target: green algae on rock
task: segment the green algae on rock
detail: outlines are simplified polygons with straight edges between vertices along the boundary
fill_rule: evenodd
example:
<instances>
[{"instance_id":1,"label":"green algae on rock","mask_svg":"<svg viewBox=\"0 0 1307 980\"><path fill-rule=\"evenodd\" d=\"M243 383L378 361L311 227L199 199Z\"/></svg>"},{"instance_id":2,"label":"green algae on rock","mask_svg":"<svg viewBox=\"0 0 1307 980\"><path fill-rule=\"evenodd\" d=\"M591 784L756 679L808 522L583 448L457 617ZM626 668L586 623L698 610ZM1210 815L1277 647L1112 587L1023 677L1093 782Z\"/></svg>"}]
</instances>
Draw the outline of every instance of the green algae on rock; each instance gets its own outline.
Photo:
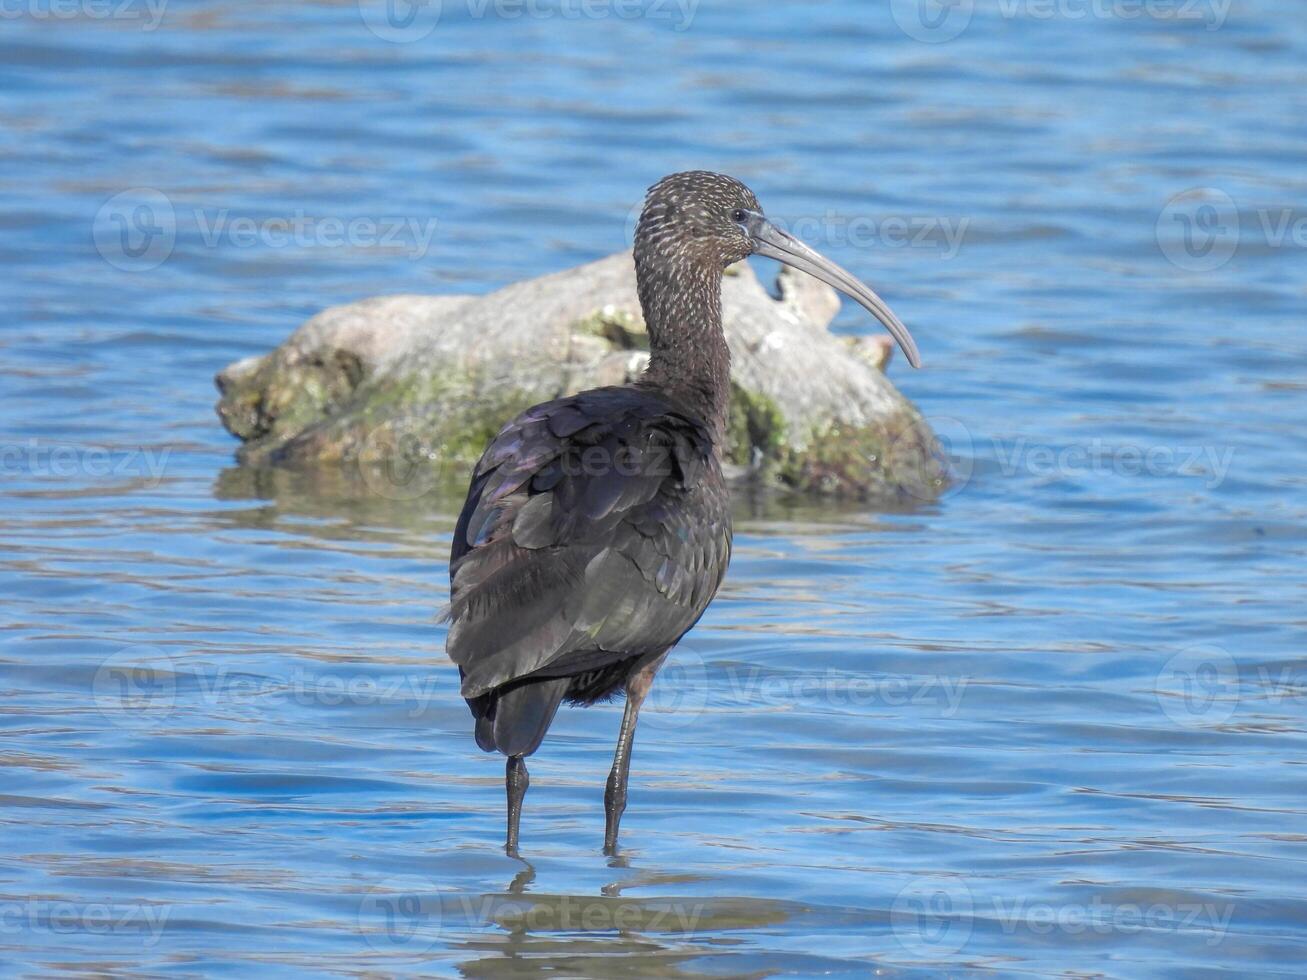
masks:
<instances>
[{"instance_id":1,"label":"green algae on rock","mask_svg":"<svg viewBox=\"0 0 1307 980\"><path fill-rule=\"evenodd\" d=\"M400 295L381 297L327 309L310 319L268 355L237 361L218 374L218 413L225 427L243 441L237 457L250 464L283 462L395 467L412 476L428 468L463 476L504 422L533 404L594 386L624 383L638 378L647 360L647 344L629 251L560 273L514 284L484 297ZM921 415L883 374L883 344L836 337L825 329L840 306L836 292L809 276L782 268L775 298L768 294L746 263L723 281L724 325L732 356L732 405L726 453L733 477L808 492L860 497L904 496L930 500L947 485L947 469L935 439ZM428 475L405 485L423 487L436 479Z\"/></svg>"}]
</instances>

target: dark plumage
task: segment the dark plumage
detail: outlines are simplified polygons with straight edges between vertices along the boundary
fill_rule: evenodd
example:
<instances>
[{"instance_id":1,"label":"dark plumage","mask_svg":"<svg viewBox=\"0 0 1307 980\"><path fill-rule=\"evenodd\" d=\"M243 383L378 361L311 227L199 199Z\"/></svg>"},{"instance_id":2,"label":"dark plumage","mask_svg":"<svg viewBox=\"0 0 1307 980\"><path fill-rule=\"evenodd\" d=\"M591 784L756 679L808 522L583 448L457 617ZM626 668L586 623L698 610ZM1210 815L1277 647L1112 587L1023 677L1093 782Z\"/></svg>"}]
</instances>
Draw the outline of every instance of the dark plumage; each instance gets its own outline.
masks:
<instances>
[{"instance_id":1,"label":"dark plumage","mask_svg":"<svg viewBox=\"0 0 1307 980\"><path fill-rule=\"evenodd\" d=\"M530 755L538 746L561 699L586 705L614 693L635 661L665 652L692 626L717 590L730 555L729 507L710 431L672 401L642 388L604 388L537 406L507 425L481 459L457 530L451 559L453 592L448 650L462 672L462 693L472 703L478 745L510 755Z\"/></svg>"},{"instance_id":2,"label":"dark plumage","mask_svg":"<svg viewBox=\"0 0 1307 980\"><path fill-rule=\"evenodd\" d=\"M720 293L724 269L754 252L774 255L846 289L881 317L883 304L852 278L766 221L752 192L730 177L696 171L669 176L650 189L638 228L634 253L640 298L650 337L651 359L644 377L634 385L589 390L533 407L506 425L479 460L453 539L447 652L459 668L479 747L507 755L508 851L515 854L521 803L529 780L523 758L537 750L562 700L586 706L625 689L627 706L606 796L606 850L615 850L637 712L665 655L700 617L720 585L732 551L729 497L720 466L729 396L729 355L721 324ZM903 343L906 332L889 313L887 323ZM904 350L918 362L909 337Z\"/></svg>"}]
</instances>

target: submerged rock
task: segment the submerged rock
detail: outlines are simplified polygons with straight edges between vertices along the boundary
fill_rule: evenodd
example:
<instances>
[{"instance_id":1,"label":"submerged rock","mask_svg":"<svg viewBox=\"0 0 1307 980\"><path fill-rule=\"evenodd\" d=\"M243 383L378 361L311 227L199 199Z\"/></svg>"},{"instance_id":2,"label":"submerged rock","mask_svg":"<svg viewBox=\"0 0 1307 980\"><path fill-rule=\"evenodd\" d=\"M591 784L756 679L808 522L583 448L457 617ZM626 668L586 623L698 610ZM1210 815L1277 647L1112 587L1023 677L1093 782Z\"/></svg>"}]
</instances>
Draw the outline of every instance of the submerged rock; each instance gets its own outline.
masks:
<instances>
[{"instance_id":1,"label":"submerged rock","mask_svg":"<svg viewBox=\"0 0 1307 980\"><path fill-rule=\"evenodd\" d=\"M409 475L431 469L415 485L428 486L443 476L465 480L470 467L505 421L533 404L587 388L635 380L647 361L647 338L636 293L633 263L629 251L571 270L515 284L483 297L400 295L375 298L323 310L269 354L232 363L217 375L219 416L227 429L245 442L237 454L242 462L346 463L387 469L386 485L394 487L397 464ZM728 453L733 478L840 495L934 498L948 478L936 440L919 413L882 373L889 351L879 340L838 338L826 331L841 302L833 290L807 275L782 269L776 299L769 295L746 263L729 271L723 285L724 326L732 355L733 398Z\"/></svg>"}]
</instances>

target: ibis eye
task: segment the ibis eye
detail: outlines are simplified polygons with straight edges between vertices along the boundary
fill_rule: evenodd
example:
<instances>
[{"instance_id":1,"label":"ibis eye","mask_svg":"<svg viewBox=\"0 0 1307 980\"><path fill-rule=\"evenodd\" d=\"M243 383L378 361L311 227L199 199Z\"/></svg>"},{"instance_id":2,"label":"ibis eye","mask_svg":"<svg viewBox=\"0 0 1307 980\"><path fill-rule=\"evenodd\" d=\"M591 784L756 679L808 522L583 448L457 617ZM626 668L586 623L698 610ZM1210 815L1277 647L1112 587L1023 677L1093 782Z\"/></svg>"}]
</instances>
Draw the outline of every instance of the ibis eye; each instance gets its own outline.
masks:
<instances>
[{"instance_id":1,"label":"ibis eye","mask_svg":"<svg viewBox=\"0 0 1307 980\"><path fill-rule=\"evenodd\" d=\"M742 209L737 209L733 211L731 216L734 221L738 223L744 223L748 218L748 212Z\"/></svg>"}]
</instances>

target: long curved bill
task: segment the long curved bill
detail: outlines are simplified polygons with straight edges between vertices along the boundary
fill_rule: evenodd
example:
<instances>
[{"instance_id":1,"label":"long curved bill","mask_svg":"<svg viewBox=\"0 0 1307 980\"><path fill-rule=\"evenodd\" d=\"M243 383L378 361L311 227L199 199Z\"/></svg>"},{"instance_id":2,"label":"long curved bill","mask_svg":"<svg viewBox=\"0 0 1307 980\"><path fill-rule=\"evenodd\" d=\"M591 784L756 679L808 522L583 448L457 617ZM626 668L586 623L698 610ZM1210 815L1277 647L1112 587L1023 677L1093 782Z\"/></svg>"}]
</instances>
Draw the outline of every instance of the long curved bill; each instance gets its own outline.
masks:
<instances>
[{"instance_id":1,"label":"long curved bill","mask_svg":"<svg viewBox=\"0 0 1307 980\"><path fill-rule=\"evenodd\" d=\"M858 302L878 319L894 338L913 367L920 368L922 363L918 349L907 328L876 293L850 273L805 244L782 230L761 215L752 213L747 223L747 230L753 241L756 253L779 260L787 265L811 275L839 290Z\"/></svg>"}]
</instances>

